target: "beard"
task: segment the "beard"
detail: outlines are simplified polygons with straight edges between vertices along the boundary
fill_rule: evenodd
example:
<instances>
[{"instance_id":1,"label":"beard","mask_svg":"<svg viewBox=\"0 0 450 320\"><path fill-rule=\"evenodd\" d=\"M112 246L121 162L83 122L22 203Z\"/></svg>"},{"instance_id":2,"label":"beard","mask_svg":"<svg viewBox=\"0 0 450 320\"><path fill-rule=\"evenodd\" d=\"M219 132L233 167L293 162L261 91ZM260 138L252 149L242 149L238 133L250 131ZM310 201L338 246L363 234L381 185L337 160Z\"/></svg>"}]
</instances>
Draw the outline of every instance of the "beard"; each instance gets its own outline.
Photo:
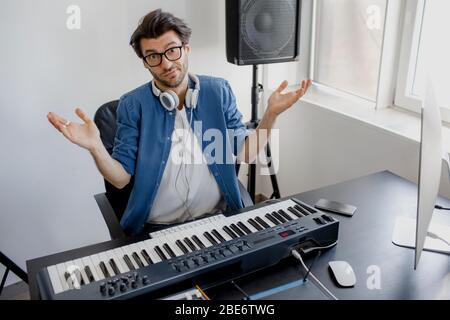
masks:
<instances>
[{"instance_id":1,"label":"beard","mask_svg":"<svg viewBox=\"0 0 450 320\"><path fill-rule=\"evenodd\" d=\"M168 73L177 68L180 72L179 76L176 78L171 80L167 80L161 77L157 74L153 72L150 70L151 73L154 78L155 79L160 83L167 87L172 89L176 88L182 83L186 76L188 68L187 67L187 61L186 63L180 66L176 66L176 65L170 70L169 70L164 73Z\"/></svg>"}]
</instances>

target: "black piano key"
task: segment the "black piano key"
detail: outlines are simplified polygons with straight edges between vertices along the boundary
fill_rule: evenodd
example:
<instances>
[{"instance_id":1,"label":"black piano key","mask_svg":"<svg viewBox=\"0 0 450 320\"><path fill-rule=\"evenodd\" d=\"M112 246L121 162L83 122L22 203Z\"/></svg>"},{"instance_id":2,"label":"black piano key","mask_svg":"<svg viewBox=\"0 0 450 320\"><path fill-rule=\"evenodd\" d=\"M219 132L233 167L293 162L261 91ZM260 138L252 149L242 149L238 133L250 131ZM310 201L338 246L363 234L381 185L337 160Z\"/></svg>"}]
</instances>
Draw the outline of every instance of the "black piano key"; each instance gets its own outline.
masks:
<instances>
[{"instance_id":1,"label":"black piano key","mask_svg":"<svg viewBox=\"0 0 450 320\"><path fill-rule=\"evenodd\" d=\"M137 264L140 268L144 267L144 265L140 258L136 252L133 252L132 255L132 257Z\"/></svg>"},{"instance_id":2,"label":"black piano key","mask_svg":"<svg viewBox=\"0 0 450 320\"><path fill-rule=\"evenodd\" d=\"M274 211L273 213L272 211L272 216L276 218L276 219L282 223L286 223L288 221L281 216L281 215Z\"/></svg>"},{"instance_id":3,"label":"black piano key","mask_svg":"<svg viewBox=\"0 0 450 320\"><path fill-rule=\"evenodd\" d=\"M116 264L114 260L111 258L109 261L109 263L112 269L116 275L121 273Z\"/></svg>"},{"instance_id":4,"label":"black piano key","mask_svg":"<svg viewBox=\"0 0 450 320\"><path fill-rule=\"evenodd\" d=\"M235 224L231 224L230 227L232 230L240 236L243 237L241 236L245 236L245 233L238 228Z\"/></svg>"},{"instance_id":5,"label":"black piano key","mask_svg":"<svg viewBox=\"0 0 450 320\"><path fill-rule=\"evenodd\" d=\"M230 238L231 237L234 239L239 237L229 228L230 227L224 226L223 229L229 236L230 234Z\"/></svg>"},{"instance_id":6,"label":"black piano key","mask_svg":"<svg viewBox=\"0 0 450 320\"><path fill-rule=\"evenodd\" d=\"M211 235L210 233L206 231L206 232L203 233L203 234L207 240L211 242L212 245L217 245L218 243Z\"/></svg>"},{"instance_id":7,"label":"black piano key","mask_svg":"<svg viewBox=\"0 0 450 320\"><path fill-rule=\"evenodd\" d=\"M252 232L251 230L240 221L236 224L247 234L251 234Z\"/></svg>"},{"instance_id":8,"label":"black piano key","mask_svg":"<svg viewBox=\"0 0 450 320\"><path fill-rule=\"evenodd\" d=\"M287 213L282 210L279 210L278 213L282 216L288 221L292 221L293 220Z\"/></svg>"},{"instance_id":9,"label":"black piano key","mask_svg":"<svg viewBox=\"0 0 450 320\"><path fill-rule=\"evenodd\" d=\"M206 247L199 238L195 235L193 235L192 238L197 245L202 249L206 248Z\"/></svg>"},{"instance_id":10,"label":"black piano key","mask_svg":"<svg viewBox=\"0 0 450 320\"><path fill-rule=\"evenodd\" d=\"M299 218L301 218L305 216L305 215L302 214L294 209L295 208L289 207L288 210L289 211L295 215Z\"/></svg>"},{"instance_id":11,"label":"black piano key","mask_svg":"<svg viewBox=\"0 0 450 320\"><path fill-rule=\"evenodd\" d=\"M295 205L294 208L298 211L302 213L302 214L306 216L310 214L309 212L298 205Z\"/></svg>"},{"instance_id":12,"label":"black piano key","mask_svg":"<svg viewBox=\"0 0 450 320\"><path fill-rule=\"evenodd\" d=\"M249 219L248 222L249 223L256 229L259 231L263 230L264 228L258 224L255 220L251 219Z\"/></svg>"},{"instance_id":13,"label":"black piano key","mask_svg":"<svg viewBox=\"0 0 450 320\"><path fill-rule=\"evenodd\" d=\"M223 236L215 229L214 229L210 232L221 242L226 242L225 238L223 238Z\"/></svg>"},{"instance_id":14,"label":"black piano key","mask_svg":"<svg viewBox=\"0 0 450 320\"><path fill-rule=\"evenodd\" d=\"M127 254L126 253L123 257L123 259L127 265L130 270L135 270L135 268L132 262L131 261L131 260Z\"/></svg>"},{"instance_id":15,"label":"black piano key","mask_svg":"<svg viewBox=\"0 0 450 320\"><path fill-rule=\"evenodd\" d=\"M161 259L162 261L167 260L168 260L168 259L163 252L159 246L158 245L154 247L155 252L156 252Z\"/></svg>"},{"instance_id":16,"label":"black piano key","mask_svg":"<svg viewBox=\"0 0 450 320\"><path fill-rule=\"evenodd\" d=\"M90 283L91 282L95 282L95 279L89 266L85 266L84 269L85 272Z\"/></svg>"},{"instance_id":17,"label":"black piano key","mask_svg":"<svg viewBox=\"0 0 450 320\"><path fill-rule=\"evenodd\" d=\"M174 252L166 242L165 244L164 242L163 247L169 255L171 258L175 258L176 256L176 254Z\"/></svg>"},{"instance_id":18,"label":"black piano key","mask_svg":"<svg viewBox=\"0 0 450 320\"><path fill-rule=\"evenodd\" d=\"M269 220L276 225L279 225L280 223L278 220L273 217L271 216L273 215L267 214L264 216Z\"/></svg>"},{"instance_id":19,"label":"black piano key","mask_svg":"<svg viewBox=\"0 0 450 320\"><path fill-rule=\"evenodd\" d=\"M255 219L259 224L265 228L265 229L270 228L270 225L265 222L261 217L255 217Z\"/></svg>"},{"instance_id":20,"label":"black piano key","mask_svg":"<svg viewBox=\"0 0 450 320\"><path fill-rule=\"evenodd\" d=\"M111 276L108 271L104 262L102 260L99 265L101 270L105 277L106 278L111 277Z\"/></svg>"},{"instance_id":21,"label":"black piano key","mask_svg":"<svg viewBox=\"0 0 450 320\"><path fill-rule=\"evenodd\" d=\"M84 278L83 278L80 270L78 270L74 271L76 272L77 279L79 280L80 285L85 285L85 283Z\"/></svg>"},{"instance_id":22,"label":"black piano key","mask_svg":"<svg viewBox=\"0 0 450 320\"><path fill-rule=\"evenodd\" d=\"M192 252L197 251L197 249L190 239L186 237L183 240L191 250Z\"/></svg>"},{"instance_id":23,"label":"black piano key","mask_svg":"<svg viewBox=\"0 0 450 320\"><path fill-rule=\"evenodd\" d=\"M308 212L312 214L317 213L317 210L314 209L301 203L296 204L300 206L303 208L308 211Z\"/></svg>"},{"instance_id":24,"label":"black piano key","mask_svg":"<svg viewBox=\"0 0 450 320\"><path fill-rule=\"evenodd\" d=\"M145 249L141 250L141 255L143 256L147 263L149 265L153 264L153 261L152 260Z\"/></svg>"},{"instance_id":25,"label":"black piano key","mask_svg":"<svg viewBox=\"0 0 450 320\"><path fill-rule=\"evenodd\" d=\"M189 251L180 240L176 240L176 242L175 242L178 247L182 250L184 254L188 254L189 252Z\"/></svg>"}]
</instances>

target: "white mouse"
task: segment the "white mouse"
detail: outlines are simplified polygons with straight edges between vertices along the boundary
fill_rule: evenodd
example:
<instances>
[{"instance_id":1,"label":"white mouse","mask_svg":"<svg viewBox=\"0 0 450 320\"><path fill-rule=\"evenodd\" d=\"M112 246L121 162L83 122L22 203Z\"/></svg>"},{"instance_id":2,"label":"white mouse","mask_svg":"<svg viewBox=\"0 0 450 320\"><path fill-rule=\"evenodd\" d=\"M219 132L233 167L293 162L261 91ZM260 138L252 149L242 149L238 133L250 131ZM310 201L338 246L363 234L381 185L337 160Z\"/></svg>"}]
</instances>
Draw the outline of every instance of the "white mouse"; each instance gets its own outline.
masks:
<instances>
[{"instance_id":1,"label":"white mouse","mask_svg":"<svg viewBox=\"0 0 450 320\"><path fill-rule=\"evenodd\" d=\"M342 261L331 261L330 263L329 261L329 266L338 284L343 287L353 287L356 283L356 277L354 272L352 268L348 262Z\"/></svg>"}]
</instances>

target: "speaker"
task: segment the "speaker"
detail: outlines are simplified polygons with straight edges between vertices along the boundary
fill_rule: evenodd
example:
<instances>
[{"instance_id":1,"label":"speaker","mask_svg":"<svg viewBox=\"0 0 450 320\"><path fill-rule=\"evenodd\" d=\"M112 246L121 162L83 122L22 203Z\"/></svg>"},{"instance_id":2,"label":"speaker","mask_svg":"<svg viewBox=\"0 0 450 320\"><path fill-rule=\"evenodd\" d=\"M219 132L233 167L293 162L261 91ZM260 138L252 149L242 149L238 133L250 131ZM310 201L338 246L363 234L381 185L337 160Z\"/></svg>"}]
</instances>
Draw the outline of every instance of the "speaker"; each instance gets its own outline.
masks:
<instances>
[{"instance_id":1,"label":"speaker","mask_svg":"<svg viewBox=\"0 0 450 320\"><path fill-rule=\"evenodd\" d=\"M228 62L238 65L251 65L275 63L281 62L296 61L299 50L299 34L301 11L301 0L226 0L226 49Z\"/></svg>"}]
</instances>

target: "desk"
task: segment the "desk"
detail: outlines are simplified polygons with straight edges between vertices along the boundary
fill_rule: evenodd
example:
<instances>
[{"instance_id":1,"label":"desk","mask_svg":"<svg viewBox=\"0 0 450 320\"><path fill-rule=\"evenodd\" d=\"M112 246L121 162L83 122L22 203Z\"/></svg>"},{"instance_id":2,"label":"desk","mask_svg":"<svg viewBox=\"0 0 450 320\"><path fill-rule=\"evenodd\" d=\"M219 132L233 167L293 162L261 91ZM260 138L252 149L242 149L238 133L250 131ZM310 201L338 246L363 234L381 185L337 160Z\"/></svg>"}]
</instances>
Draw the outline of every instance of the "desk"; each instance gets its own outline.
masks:
<instances>
[{"instance_id":1,"label":"desk","mask_svg":"<svg viewBox=\"0 0 450 320\"><path fill-rule=\"evenodd\" d=\"M295 197L311 205L321 198L325 198L355 205L358 209L352 218L332 215L340 221L339 242L336 247L323 253L313 268L313 273L340 299L437 299L442 293L446 299L450 299L450 255L427 252L423 253L418 269L414 272L414 250L397 247L391 241L395 220L399 216L415 216L418 186L389 172L382 172L297 195ZM248 294L253 294L280 284L298 279L300 274L298 264L294 259L287 259L278 265L236 281ZM331 277L327 264L333 260L345 260L351 264L357 277L357 283L354 288L346 289L338 288ZM45 257L26 262L30 280L30 294L32 299L39 299L36 283L36 273L51 258ZM215 299L240 299L243 295L228 284L208 290L208 294ZM370 266L377 266L381 273L381 290L368 290L366 282L370 275L366 272ZM450 213L436 212L434 221L450 224ZM450 200L439 198L438 203L444 206L450 207ZM299 299L295 295L287 299ZM447 292L443 291L446 286Z\"/></svg>"}]
</instances>

